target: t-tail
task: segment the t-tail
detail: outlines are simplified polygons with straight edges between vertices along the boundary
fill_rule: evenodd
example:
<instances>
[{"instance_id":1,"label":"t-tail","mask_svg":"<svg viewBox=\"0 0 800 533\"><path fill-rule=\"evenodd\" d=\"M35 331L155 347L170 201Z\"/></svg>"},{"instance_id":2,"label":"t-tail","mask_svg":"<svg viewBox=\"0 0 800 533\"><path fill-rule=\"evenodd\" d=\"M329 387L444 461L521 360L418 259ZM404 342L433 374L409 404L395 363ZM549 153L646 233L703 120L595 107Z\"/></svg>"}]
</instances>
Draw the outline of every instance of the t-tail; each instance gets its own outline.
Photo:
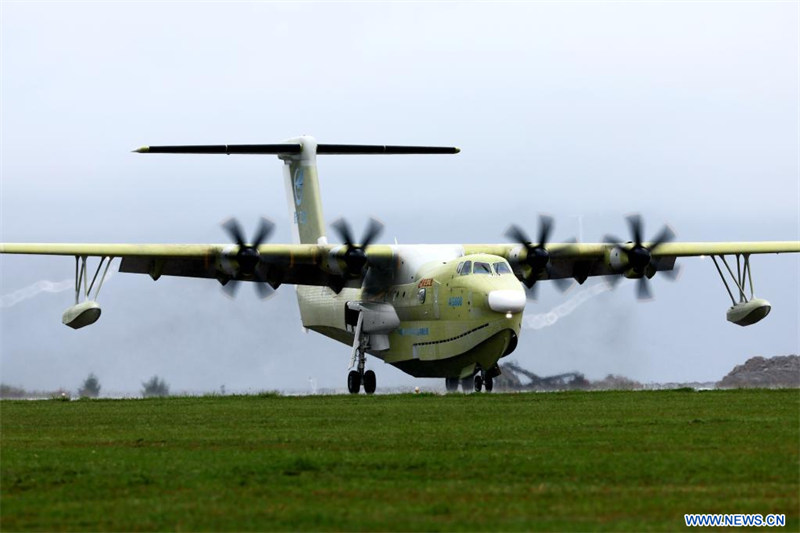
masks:
<instances>
[{"instance_id":1,"label":"t-tail","mask_svg":"<svg viewBox=\"0 0 800 533\"><path fill-rule=\"evenodd\" d=\"M327 244L316 162L316 157L318 146L315 139L307 136L287 140L287 143L295 143L301 145L300 153L280 154L279 158L284 161L284 180L290 216L293 224L293 234L295 242L303 244Z\"/></svg>"},{"instance_id":2,"label":"t-tail","mask_svg":"<svg viewBox=\"0 0 800 533\"><path fill-rule=\"evenodd\" d=\"M454 154L460 151L455 147L370 145L334 144L318 144L314 138L309 136L302 136L274 144L222 145L164 146L150 146L139 148L134 152L143 153L219 154L277 155L284 163L284 179L295 241L304 244L327 244L326 235L316 163L316 155L361 155L432 154Z\"/></svg>"}]
</instances>

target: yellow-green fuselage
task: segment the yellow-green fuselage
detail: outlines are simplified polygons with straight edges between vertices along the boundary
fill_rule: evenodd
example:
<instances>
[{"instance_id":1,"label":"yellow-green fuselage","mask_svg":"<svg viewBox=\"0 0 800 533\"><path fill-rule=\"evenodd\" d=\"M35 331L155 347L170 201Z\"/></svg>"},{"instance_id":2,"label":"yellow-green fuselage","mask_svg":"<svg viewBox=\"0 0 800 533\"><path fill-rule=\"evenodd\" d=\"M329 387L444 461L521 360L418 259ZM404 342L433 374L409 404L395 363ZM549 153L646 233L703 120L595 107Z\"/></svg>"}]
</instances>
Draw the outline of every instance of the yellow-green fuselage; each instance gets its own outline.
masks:
<instances>
[{"instance_id":1,"label":"yellow-green fuselage","mask_svg":"<svg viewBox=\"0 0 800 533\"><path fill-rule=\"evenodd\" d=\"M522 285L511 272L499 274L494 269L490 272L460 274L457 269L466 262L494 265L508 263L501 257L485 254L477 254L419 264L407 283L393 284L379 294L363 298L361 289L343 289L338 295L326 287L297 286L303 326L351 346L354 340L354 329L347 319L347 303L367 300L393 305L400 322L399 327L388 333L390 349L379 351L367 350L371 354L417 377L470 377L477 368L488 370L496 364L497 360L514 349L521 325L522 311L492 310L488 295L494 291L517 292L524 298ZM398 246L394 253L404 263L416 255L425 256L413 247Z\"/></svg>"}]
</instances>

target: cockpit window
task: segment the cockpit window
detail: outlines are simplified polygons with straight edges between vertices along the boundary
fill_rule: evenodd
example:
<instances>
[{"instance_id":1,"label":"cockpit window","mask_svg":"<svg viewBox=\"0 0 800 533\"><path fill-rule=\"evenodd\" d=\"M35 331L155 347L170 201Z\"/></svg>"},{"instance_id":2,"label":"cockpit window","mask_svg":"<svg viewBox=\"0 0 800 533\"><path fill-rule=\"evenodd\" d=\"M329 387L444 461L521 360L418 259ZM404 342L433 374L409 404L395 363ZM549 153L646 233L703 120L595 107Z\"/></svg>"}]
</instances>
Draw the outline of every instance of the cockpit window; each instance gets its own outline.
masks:
<instances>
[{"instance_id":1,"label":"cockpit window","mask_svg":"<svg viewBox=\"0 0 800 533\"><path fill-rule=\"evenodd\" d=\"M494 263L494 267L495 271L498 275L508 274L512 273L511 272L510 268L507 263L503 262L497 262L499 263Z\"/></svg>"},{"instance_id":2,"label":"cockpit window","mask_svg":"<svg viewBox=\"0 0 800 533\"><path fill-rule=\"evenodd\" d=\"M474 262L473 274L487 274L491 275L492 271L491 267L489 263L479 262Z\"/></svg>"},{"instance_id":3,"label":"cockpit window","mask_svg":"<svg viewBox=\"0 0 800 533\"><path fill-rule=\"evenodd\" d=\"M469 275L471 272L472 262L470 261L465 261L459 270L459 274L463 276L464 275Z\"/></svg>"}]
</instances>

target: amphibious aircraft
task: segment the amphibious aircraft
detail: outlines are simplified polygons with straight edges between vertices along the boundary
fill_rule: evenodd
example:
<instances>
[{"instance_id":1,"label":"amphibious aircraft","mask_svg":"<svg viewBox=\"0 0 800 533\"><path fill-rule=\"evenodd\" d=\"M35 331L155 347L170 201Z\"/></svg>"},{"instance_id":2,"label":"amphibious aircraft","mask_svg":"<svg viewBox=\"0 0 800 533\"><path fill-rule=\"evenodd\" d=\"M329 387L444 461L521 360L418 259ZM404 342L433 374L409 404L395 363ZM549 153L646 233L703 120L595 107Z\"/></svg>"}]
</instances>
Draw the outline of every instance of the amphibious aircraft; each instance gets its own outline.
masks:
<instances>
[{"instance_id":1,"label":"amphibious aircraft","mask_svg":"<svg viewBox=\"0 0 800 533\"><path fill-rule=\"evenodd\" d=\"M636 214L626 218L632 237L627 241L609 235L602 243L549 243L553 220L542 215L535 242L517 225L507 229L507 244L375 245L383 225L372 219L359 243L343 218L330 225L344 244L330 244L324 222L316 161L317 154L457 154L456 147L318 144L313 137L303 136L275 144L142 147L134 152L152 154L274 154L283 161L284 179L295 244L266 244L274 224L263 218L250 243L235 218L222 224L234 244L84 244L0 243L0 253L75 256L75 303L63 313L62 323L77 329L97 322L102 310L96 300L113 260L120 258L119 272L149 274L154 281L165 275L216 279L231 296L243 281L252 282L263 298L285 283L295 286L303 326L352 347L347 386L351 393L376 391L376 373L365 369L367 353L417 377L444 377L448 392L459 388L491 391L499 371L498 360L515 351L527 298L541 283L552 280L561 288L594 276L606 276L612 284L623 277L636 280L638 297L649 298L648 280L658 273L674 275L677 257L711 256L732 302L726 320L745 327L765 318L772 308L766 300L755 297L750 259L755 254L800 252L800 241L766 242L674 242L674 233L666 225L650 242L644 239L642 219ZM98 258L98 264L90 269L89 258Z\"/></svg>"}]
</instances>

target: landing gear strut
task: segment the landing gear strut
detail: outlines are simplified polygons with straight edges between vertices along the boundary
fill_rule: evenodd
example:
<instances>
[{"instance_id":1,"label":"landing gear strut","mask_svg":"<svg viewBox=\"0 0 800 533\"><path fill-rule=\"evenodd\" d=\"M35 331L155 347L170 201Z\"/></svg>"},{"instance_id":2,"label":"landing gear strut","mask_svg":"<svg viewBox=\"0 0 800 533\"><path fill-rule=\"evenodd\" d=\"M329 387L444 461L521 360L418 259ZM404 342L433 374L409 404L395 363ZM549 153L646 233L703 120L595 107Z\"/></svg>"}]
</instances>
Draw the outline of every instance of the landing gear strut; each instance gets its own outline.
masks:
<instances>
[{"instance_id":1,"label":"landing gear strut","mask_svg":"<svg viewBox=\"0 0 800 533\"><path fill-rule=\"evenodd\" d=\"M363 321L363 313L359 313L354 340L353 351L350 364L351 369L356 364L356 369L349 371L347 380L348 390L351 394L357 394L363 384L365 394L373 394L376 389L376 376L373 370L365 370L366 359L367 339L366 335L362 338L361 332Z\"/></svg>"}]
</instances>

